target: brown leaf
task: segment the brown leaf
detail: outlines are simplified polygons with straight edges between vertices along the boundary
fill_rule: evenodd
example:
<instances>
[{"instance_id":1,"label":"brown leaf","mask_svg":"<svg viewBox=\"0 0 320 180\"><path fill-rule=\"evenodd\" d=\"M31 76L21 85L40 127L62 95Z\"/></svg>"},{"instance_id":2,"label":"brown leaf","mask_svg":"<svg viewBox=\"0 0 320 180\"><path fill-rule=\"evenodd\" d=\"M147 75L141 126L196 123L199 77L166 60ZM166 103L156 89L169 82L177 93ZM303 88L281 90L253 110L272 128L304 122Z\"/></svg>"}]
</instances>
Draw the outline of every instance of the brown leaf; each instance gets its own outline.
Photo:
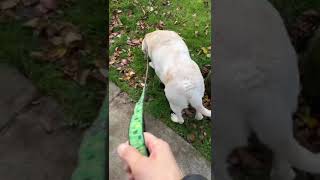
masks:
<instances>
[{"instance_id":1,"label":"brown leaf","mask_svg":"<svg viewBox=\"0 0 320 180\"><path fill-rule=\"evenodd\" d=\"M145 23L145 21L141 20L140 21L139 20L137 24L140 30L146 30L150 28L148 24Z\"/></svg>"},{"instance_id":2,"label":"brown leaf","mask_svg":"<svg viewBox=\"0 0 320 180\"><path fill-rule=\"evenodd\" d=\"M59 47L48 51L47 55L49 59L54 60L60 59L64 57L66 55L67 51L68 50L64 47Z\"/></svg>"},{"instance_id":3,"label":"brown leaf","mask_svg":"<svg viewBox=\"0 0 320 180\"><path fill-rule=\"evenodd\" d=\"M245 167L258 168L262 168L263 166L263 164L251 154L245 150L243 149L239 149L237 152L237 153L240 158L242 163Z\"/></svg>"},{"instance_id":4,"label":"brown leaf","mask_svg":"<svg viewBox=\"0 0 320 180\"><path fill-rule=\"evenodd\" d=\"M115 51L110 58L109 64L111 65L117 62L119 57L121 53L121 49L117 47L116 46Z\"/></svg>"},{"instance_id":5,"label":"brown leaf","mask_svg":"<svg viewBox=\"0 0 320 180\"><path fill-rule=\"evenodd\" d=\"M69 59L67 64L63 67L63 70L64 74L65 74L75 80L77 80L77 75L79 68L79 62L75 59Z\"/></svg>"},{"instance_id":6,"label":"brown leaf","mask_svg":"<svg viewBox=\"0 0 320 180\"><path fill-rule=\"evenodd\" d=\"M6 0L5 2L4 0L1 4L1 10L5 10L10 9L16 7L19 2L19 0Z\"/></svg>"},{"instance_id":7,"label":"brown leaf","mask_svg":"<svg viewBox=\"0 0 320 180\"><path fill-rule=\"evenodd\" d=\"M187 140L189 143L193 143L194 142L196 137L195 136L193 133L187 135Z\"/></svg>"},{"instance_id":8,"label":"brown leaf","mask_svg":"<svg viewBox=\"0 0 320 180\"><path fill-rule=\"evenodd\" d=\"M30 57L34 58L38 60L45 60L46 58L45 59L45 54L42 52L36 51L34 51L30 53Z\"/></svg>"},{"instance_id":9,"label":"brown leaf","mask_svg":"<svg viewBox=\"0 0 320 180\"><path fill-rule=\"evenodd\" d=\"M107 61L102 59L97 59L99 60L95 60L95 66L98 68L107 68Z\"/></svg>"},{"instance_id":10,"label":"brown leaf","mask_svg":"<svg viewBox=\"0 0 320 180\"><path fill-rule=\"evenodd\" d=\"M55 36L53 37L49 40L52 44L56 46L64 44L62 43L64 42L62 37L58 36Z\"/></svg>"},{"instance_id":11,"label":"brown leaf","mask_svg":"<svg viewBox=\"0 0 320 180\"><path fill-rule=\"evenodd\" d=\"M50 10L48 9L44 6L45 5L39 4L35 7L35 11L36 10L38 15L40 16L45 14Z\"/></svg>"},{"instance_id":12,"label":"brown leaf","mask_svg":"<svg viewBox=\"0 0 320 180\"><path fill-rule=\"evenodd\" d=\"M142 43L142 39L134 39L132 40L127 40L127 44L131 46L138 46Z\"/></svg>"},{"instance_id":13,"label":"brown leaf","mask_svg":"<svg viewBox=\"0 0 320 180\"><path fill-rule=\"evenodd\" d=\"M48 9L52 10L57 8L57 4L56 0L40 0L40 4L47 9Z\"/></svg>"},{"instance_id":14,"label":"brown leaf","mask_svg":"<svg viewBox=\"0 0 320 180\"><path fill-rule=\"evenodd\" d=\"M188 118L189 116L189 118L193 116L193 114L192 110L188 108L189 109L184 110L184 114L185 113Z\"/></svg>"},{"instance_id":15,"label":"brown leaf","mask_svg":"<svg viewBox=\"0 0 320 180\"><path fill-rule=\"evenodd\" d=\"M34 18L30 20L23 24L23 26L28 27L34 28L38 26L39 24L39 20L40 22L39 18Z\"/></svg>"},{"instance_id":16,"label":"brown leaf","mask_svg":"<svg viewBox=\"0 0 320 180\"><path fill-rule=\"evenodd\" d=\"M86 84L87 80L88 77L91 71L90 69L87 69L85 70L80 73L79 84L83 86L84 85Z\"/></svg>"},{"instance_id":17,"label":"brown leaf","mask_svg":"<svg viewBox=\"0 0 320 180\"><path fill-rule=\"evenodd\" d=\"M111 32L114 27L118 27L123 25L120 19L118 14L116 14L112 16L111 24L108 26L110 27L109 29Z\"/></svg>"},{"instance_id":18,"label":"brown leaf","mask_svg":"<svg viewBox=\"0 0 320 180\"><path fill-rule=\"evenodd\" d=\"M158 24L156 24L156 29L163 30L165 26L165 23L164 22L160 20Z\"/></svg>"},{"instance_id":19,"label":"brown leaf","mask_svg":"<svg viewBox=\"0 0 320 180\"><path fill-rule=\"evenodd\" d=\"M97 70L93 70L92 72L91 70L90 77L92 77L99 81L103 83L107 83L107 79L102 73Z\"/></svg>"},{"instance_id":20,"label":"brown leaf","mask_svg":"<svg viewBox=\"0 0 320 180\"><path fill-rule=\"evenodd\" d=\"M44 31L45 35L45 37L50 39L51 38L52 38L57 34L59 33L55 24L49 24L45 27Z\"/></svg>"},{"instance_id":21,"label":"brown leaf","mask_svg":"<svg viewBox=\"0 0 320 180\"><path fill-rule=\"evenodd\" d=\"M128 64L128 60L126 59L122 59L121 62L121 64L126 65Z\"/></svg>"},{"instance_id":22,"label":"brown leaf","mask_svg":"<svg viewBox=\"0 0 320 180\"><path fill-rule=\"evenodd\" d=\"M100 68L99 71L106 79L108 77L108 73L107 69Z\"/></svg>"},{"instance_id":23,"label":"brown leaf","mask_svg":"<svg viewBox=\"0 0 320 180\"><path fill-rule=\"evenodd\" d=\"M67 45L69 45L75 42L81 41L82 39L82 38L81 34L74 32L68 32L64 37L64 43Z\"/></svg>"}]
</instances>

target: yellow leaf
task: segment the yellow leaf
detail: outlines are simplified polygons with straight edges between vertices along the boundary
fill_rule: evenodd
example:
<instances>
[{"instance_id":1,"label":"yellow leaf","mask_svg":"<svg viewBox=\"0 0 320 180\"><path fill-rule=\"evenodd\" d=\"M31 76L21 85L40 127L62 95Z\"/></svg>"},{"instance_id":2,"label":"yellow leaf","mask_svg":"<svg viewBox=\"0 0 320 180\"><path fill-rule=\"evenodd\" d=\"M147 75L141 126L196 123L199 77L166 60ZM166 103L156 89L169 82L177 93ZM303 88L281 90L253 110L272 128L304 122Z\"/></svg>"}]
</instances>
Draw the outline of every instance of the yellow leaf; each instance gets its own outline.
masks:
<instances>
[{"instance_id":1,"label":"yellow leaf","mask_svg":"<svg viewBox=\"0 0 320 180\"><path fill-rule=\"evenodd\" d=\"M315 128L316 127L318 123L317 119L316 119L312 117L303 117L303 120L309 128Z\"/></svg>"},{"instance_id":2,"label":"yellow leaf","mask_svg":"<svg viewBox=\"0 0 320 180\"><path fill-rule=\"evenodd\" d=\"M204 47L201 48L204 54L208 54L208 49Z\"/></svg>"}]
</instances>

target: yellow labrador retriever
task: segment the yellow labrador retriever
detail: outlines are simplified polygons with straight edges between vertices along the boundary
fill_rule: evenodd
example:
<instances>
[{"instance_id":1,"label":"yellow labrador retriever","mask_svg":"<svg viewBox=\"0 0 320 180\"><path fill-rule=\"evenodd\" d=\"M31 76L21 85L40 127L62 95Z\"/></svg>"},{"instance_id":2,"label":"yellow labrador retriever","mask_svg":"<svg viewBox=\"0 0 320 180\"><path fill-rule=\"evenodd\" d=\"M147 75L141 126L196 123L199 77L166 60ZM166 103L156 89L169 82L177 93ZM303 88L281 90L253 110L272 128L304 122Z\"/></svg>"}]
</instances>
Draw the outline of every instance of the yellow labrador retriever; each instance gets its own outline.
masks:
<instances>
[{"instance_id":1,"label":"yellow labrador retriever","mask_svg":"<svg viewBox=\"0 0 320 180\"><path fill-rule=\"evenodd\" d=\"M204 80L198 66L191 58L187 46L181 37L176 32L165 30L157 30L146 35L142 43L142 49L144 53L150 57L151 61L149 64L155 71L155 72L165 86L165 93L166 97L169 102L171 109L174 113L171 114L171 121L182 124L184 120L182 116L182 110L188 107L189 104L196 109L196 119L201 120L203 116L211 117L211 111L205 108L202 103L202 98L204 95Z\"/></svg>"}]
</instances>

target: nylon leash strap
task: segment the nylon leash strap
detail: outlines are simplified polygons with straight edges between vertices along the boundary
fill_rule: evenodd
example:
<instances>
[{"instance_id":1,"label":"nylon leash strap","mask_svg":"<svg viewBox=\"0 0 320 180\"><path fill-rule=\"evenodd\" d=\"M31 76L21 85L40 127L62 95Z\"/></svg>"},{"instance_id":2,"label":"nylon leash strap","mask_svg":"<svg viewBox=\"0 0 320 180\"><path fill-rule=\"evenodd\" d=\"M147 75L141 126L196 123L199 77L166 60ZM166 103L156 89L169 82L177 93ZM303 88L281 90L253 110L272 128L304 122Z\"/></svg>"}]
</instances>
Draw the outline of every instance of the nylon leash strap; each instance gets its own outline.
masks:
<instances>
[{"instance_id":1,"label":"nylon leash strap","mask_svg":"<svg viewBox=\"0 0 320 180\"><path fill-rule=\"evenodd\" d=\"M128 134L129 136L129 144L139 151L142 155L147 156L149 156L149 153L145 143L144 134L144 126L143 109L145 94L147 84L148 70L148 59L146 55L145 54L145 58L147 62L147 66L145 78L145 81L141 96L140 96L139 100L135 105L133 114L130 121Z\"/></svg>"}]
</instances>

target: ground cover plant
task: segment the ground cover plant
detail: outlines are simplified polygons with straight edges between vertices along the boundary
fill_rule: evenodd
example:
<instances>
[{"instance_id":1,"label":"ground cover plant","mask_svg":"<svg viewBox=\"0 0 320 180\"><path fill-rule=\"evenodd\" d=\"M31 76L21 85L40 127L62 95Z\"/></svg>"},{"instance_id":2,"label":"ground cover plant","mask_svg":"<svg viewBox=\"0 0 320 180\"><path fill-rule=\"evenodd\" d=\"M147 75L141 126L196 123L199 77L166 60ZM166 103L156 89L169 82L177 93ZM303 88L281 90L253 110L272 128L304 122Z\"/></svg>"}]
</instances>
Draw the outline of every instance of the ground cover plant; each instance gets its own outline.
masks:
<instances>
[{"instance_id":1,"label":"ground cover plant","mask_svg":"<svg viewBox=\"0 0 320 180\"><path fill-rule=\"evenodd\" d=\"M146 68L146 61L141 50L141 41L146 33L159 29L173 30L180 34L184 39L190 51L192 58L199 66L205 78L211 67L211 56L210 52L211 48L211 2L205 0L161 1L147 1L149 0L131 1L127 0L123 1L111 0L109 6L109 79L119 86L123 91L127 92L132 99L137 101L142 91L144 76ZM155 117L161 120L195 147L199 150L201 154L209 160L211 159L211 121L207 118L201 121L195 120L193 110L187 110L185 114L188 118L183 125L173 123L170 118L170 108L165 96L162 86L159 79L151 69L149 73L147 92L147 101L145 107L146 111ZM210 100L207 94L204 98L205 106L210 107Z\"/></svg>"}]
</instances>

